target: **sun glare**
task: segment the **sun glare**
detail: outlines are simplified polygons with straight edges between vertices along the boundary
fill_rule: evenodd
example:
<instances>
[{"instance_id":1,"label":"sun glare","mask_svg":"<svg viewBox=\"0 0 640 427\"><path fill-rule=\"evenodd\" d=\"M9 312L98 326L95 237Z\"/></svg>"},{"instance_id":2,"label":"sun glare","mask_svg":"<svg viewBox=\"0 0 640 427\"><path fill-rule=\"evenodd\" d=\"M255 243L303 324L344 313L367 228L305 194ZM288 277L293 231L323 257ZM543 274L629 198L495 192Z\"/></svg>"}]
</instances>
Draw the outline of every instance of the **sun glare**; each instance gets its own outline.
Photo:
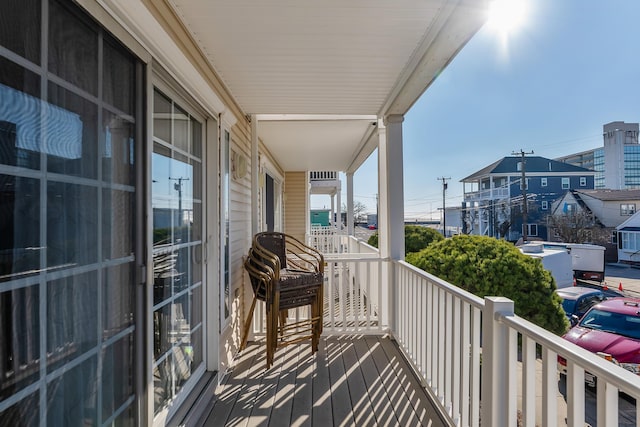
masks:
<instances>
[{"instance_id":1,"label":"sun glare","mask_svg":"<svg viewBox=\"0 0 640 427\"><path fill-rule=\"evenodd\" d=\"M524 22L527 12L525 2L522 0L492 0L489 6L489 12L487 24L490 28L501 33L506 34L510 33L521 27Z\"/></svg>"}]
</instances>

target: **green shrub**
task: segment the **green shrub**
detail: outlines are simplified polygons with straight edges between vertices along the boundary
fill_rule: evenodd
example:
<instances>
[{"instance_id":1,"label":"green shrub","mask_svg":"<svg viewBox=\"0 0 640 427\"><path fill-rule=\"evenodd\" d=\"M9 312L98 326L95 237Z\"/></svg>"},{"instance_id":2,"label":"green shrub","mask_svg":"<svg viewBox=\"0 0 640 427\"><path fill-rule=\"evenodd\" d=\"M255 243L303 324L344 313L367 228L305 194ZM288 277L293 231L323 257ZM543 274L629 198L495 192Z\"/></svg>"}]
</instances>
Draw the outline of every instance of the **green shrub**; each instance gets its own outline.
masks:
<instances>
[{"instance_id":1,"label":"green shrub","mask_svg":"<svg viewBox=\"0 0 640 427\"><path fill-rule=\"evenodd\" d=\"M480 297L491 296L502 296L513 300L516 314L556 334L563 334L567 329L568 323L562 307L560 298L555 294L556 284L554 279L548 271L543 268L541 261L522 254L515 246L505 241L483 236L459 235L436 243L417 253L408 254L406 258L408 262Z\"/></svg>"},{"instance_id":2,"label":"green shrub","mask_svg":"<svg viewBox=\"0 0 640 427\"><path fill-rule=\"evenodd\" d=\"M430 244L444 239L442 235L432 228L414 225L405 225L405 253L417 252L425 248ZM378 231L369 237L368 244L375 247L378 247Z\"/></svg>"}]
</instances>

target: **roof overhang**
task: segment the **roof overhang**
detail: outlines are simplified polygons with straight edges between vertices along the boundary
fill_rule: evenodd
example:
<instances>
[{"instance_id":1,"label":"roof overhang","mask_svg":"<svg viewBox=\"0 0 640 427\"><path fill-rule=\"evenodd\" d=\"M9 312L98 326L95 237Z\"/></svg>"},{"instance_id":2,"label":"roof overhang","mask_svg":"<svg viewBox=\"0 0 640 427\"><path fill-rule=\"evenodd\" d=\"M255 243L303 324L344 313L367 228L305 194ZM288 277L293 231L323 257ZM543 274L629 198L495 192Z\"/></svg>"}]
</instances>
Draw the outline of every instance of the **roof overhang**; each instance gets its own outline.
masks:
<instances>
[{"instance_id":1,"label":"roof overhang","mask_svg":"<svg viewBox=\"0 0 640 427\"><path fill-rule=\"evenodd\" d=\"M353 171L377 148L376 120L392 114L405 114L486 20L487 0L331 0L320 2L303 2L288 0L253 1L243 0L166 0L244 113L258 118L258 136L284 170L330 170Z\"/></svg>"}]
</instances>

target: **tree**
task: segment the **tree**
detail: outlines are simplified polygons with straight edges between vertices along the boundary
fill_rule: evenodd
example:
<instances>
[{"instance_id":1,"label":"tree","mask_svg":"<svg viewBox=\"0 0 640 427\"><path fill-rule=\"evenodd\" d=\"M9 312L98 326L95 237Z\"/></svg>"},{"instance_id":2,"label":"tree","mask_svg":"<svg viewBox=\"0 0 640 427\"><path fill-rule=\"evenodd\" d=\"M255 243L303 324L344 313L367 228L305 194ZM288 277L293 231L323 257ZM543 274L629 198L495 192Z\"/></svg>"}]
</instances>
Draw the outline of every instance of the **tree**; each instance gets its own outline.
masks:
<instances>
[{"instance_id":1,"label":"tree","mask_svg":"<svg viewBox=\"0 0 640 427\"><path fill-rule=\"evenodd\" d=\"M430 245L422 251L406 255L406 261L480 297L491 296L503 296L513 300L516 314L556 334L563 334L568 329L568 322L561 305L561 301L555 292L556 286L555 280L548 271L543 268L541 261L523 254L510 243L485 236L467 235L459 235Z\"/></svg>"},{"instance_id":2,"label":"tree","mask_svg":"<svg viewBox=\"0 0 640 427\"><path fill-rule=\"evenodd\" d=\"M366 213L368 209L364 203L360 201L354 201L353 212L353 219L354 223L366 222ZM343 203L342 208L343 213L348 211L347 205Z\"/></svg>"},{"instance_id":3,"label":"tree","mask_svg":"<svg viewBox=\"0 0 640 427\"><path fill-rule=\"evenodd\" d=\"M555 235L563 242L570 243L608 243L609 233L598 224L591 213L584 210L574 210L564 213L559 213L548 216L548 228L553 230Z\"/></svg>"},{"instance_id":4,"label":"tree","mask_svg":"<svg viewBox=\"0 0 640 427\"><path fill-rule=\"evenodd\" d=\"M405 253L417 252L425 248L433 242L442 240L445 238L438 232L431 228L414 225L405 225ZM375 247L378 247L378 234L376 231L368 240L368 244Z\"/></svg>"}]
</instances>

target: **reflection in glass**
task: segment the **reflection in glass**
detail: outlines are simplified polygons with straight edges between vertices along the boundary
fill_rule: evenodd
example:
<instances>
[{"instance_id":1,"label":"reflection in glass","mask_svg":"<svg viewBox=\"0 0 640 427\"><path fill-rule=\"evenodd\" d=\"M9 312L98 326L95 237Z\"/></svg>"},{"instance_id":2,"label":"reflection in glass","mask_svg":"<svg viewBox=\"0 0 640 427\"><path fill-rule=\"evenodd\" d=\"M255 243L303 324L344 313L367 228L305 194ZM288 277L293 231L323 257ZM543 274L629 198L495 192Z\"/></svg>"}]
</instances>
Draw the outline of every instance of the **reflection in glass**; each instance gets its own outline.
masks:
<instances>
[{"instance_id":1,"label":"reflection in glass","mask_svg":"<svg viewBox=\"0 0 640 427\"><path fill-rule=\"evenodd\" d=\"M135 290L135 285L134 262L128 263L104 269L103 278L103 334L105 339L115 335L134 324Z\"/></svg>"},{"instance_id":2,"label":"reflection in glass","mask_svg":"<svg viewBox=\"0 0 640 427\"><path fill-rule=\"evenodd\" d=\"M40 364L40 318L39 311L40 297L38 286L33 286L0 293L0 332L1 336L0 345L0 401L5 399L13 393L38 379Z\"/></svg>"},{"instance_id":3,"label":"reflection in glass","mask_svg":"<svg viewBox=\"0 0 640 427\"><path fill-rule=\"evenodd\" d=\"M45 125L45 150L49 155L47 160L48 171L58 173L89 178L97 178L98 128L98 109L96 104L57 85L50 83L48 93L49 100L52 104L62 108L50 108ZM64 117L64 121L59 120L57 116ZM65 113L59 113L61 109Z\"/></svg>"},{"instance_id":4,"label":"reflection in glass","mask_svg":"<svg viewBox=\"0 0 640 427\"><path fill-rule=\"evenodd\" d=\"M134 155L135 137L142 127L142 117L136 117L145 98L136 95L139 84L144 84L142 63L70 0L0 0L0 201L0 402L0 427L37 425L66 426L107 425L133 425L135 410L133 347L135 330L134 226L140 213L135 212L136 174L141 174Z\"/></svg>"},{"instance_id":5,"label":"reflection in glass","mask_svg":"<svg viewBox=\"0 0 640 427\"><path fill-rule=\"evenodd\" d=\"M102 244L102 258L105 260L123 258L133 255L134 247L134 226L131 219L134 211L135 193L127 191L121 191L115 190L109 191L105 189L102 193L102 208L103 212L109 212L111 215L103 215L102 220L103 225L101 234Z\"/></svg>"},{"instance_id":6,"label":"reflection in glass","mask_svg":"<svg viewBox=\"0 0 640 427\"><path fill-rule=\"evenodd\" d=\"M102 389L103 392L102 407L103 414L112 414L130 398L133 393L134 373L133 369L134 363L133 353L134 349L132 335L128 335L103 350L103 355L102 376L103 380Z\"/></svg>"},{"instance_id":7,"label":"reflection in glass","mask_svg":"<svg viewBox=\"0 0 640 427\"><path fill-rule=\"evenodd\" d=\"M10 50L36 64L40 65L41 17L41 0L2 0L0 3L0 44Z\"/></svg>"},{"instance_id":8,"label":"reflection in glass","mask_svg":"<svg viewBox=\"0 0 640 427\"><path fill-rule=\"evenodd\" d=\"M111 182L126 185L134 185L134 133L135 129L134 124L120 117L104 111L103 116L103 128L105 144L101 153L102 165L102 179L107 182Z\"/></svg>"},{"instance_id":9,"label":"reflection in glass","mask_svg":"<svg viewBox=\"0 0 640 427\"><path fill-rule=\"evenodd\" d=\"M78 14L73 13L66 7L53 0L49 5L49 28L48 35L49 39L48 60L49 71L72 84L81 88L94 95L98 95L98 34L96 29L89 27L88 23L80 19Z\"/></svg>"},{"instance_id":10,"label":"reflection in glass","mask_svg":"<svg viewBox=\"0 0 640 427\"><path fill-rule=\"evenodd\" d=\"M39 420L39 393L34 393L11 406L4 411L0 411L0 427L37 427L40 425Z\"/></svg>"},{"instance_id":11,"label":"reflection in glass","mask_svg":"<svg viewBox=\"0 0 640 427\"><path fill-rule=\"evenodd\" d=\"M97 304L97 276L95 271L83 274L55 280L48 283L47 292L47 339L48 369L52 370L73 359L96 345L98 338L96 313L98 309Z\"/></svg>"},{"instance_id":12,"label":"reflection in glass","mask_svg":"<svg viewBox=\"0 0 640 427\"><path fill-rule=\"evenodd\" d=\"M167 404L174 395L174 388L172 384L173 377L172 373L173 369L172 357L167 357L164 361L160 362L153 370L154 388L154 415L161 411L163 407Z\"/></svg>"},{"instance_id":13,"label":"reflection in glass","mask_svg":"<svg viewBox=\"0 0 640 427\"><path fill-rule=\"evenodd\" d=\"M153 314L154 334L153 348L156 365L154 372L155 400L155 413L161 411L180 391L196 368L203 363L201 335L195 348L192 342L193 319L196 314L200 320L202 316L202 308L194 309L195 304L202 304L201 284L202 278L202 165L202 126L187 111L159 92L154 91L154 147L152 155L152 194L153 222L154 310ZM198 299L197 303L193 298L194 292Z\"/></svg>"},{"instance_id":14,"label":"reflection in glass","mask_svg":"<svg viewBox=\"0 0 640 427\"><path fill-rule=\"evenodd\" d=\"M118 47L114 41L109 41L105 40L103 47L104 51L103 70L103 100L126 114L133 115L135 102L135 63L131 61L130 56L125 53L122 48Z\"/></svg>"},{"instance_id":15,"label":"reflection in glass","mask_svg":"<svg viewBox=\"0 0 640 427\"><path fill-rule=\"evenodd\" d=\"M24 178L0 174L0 282L6 281L29 274L33 274L39 272L41 250L40 245L40 181L36 179Z\"/></svg>"},{"instance_id":16,"label":"reflection in glass","mask_svg":"<svg viewBox=\"0 0 640 427\"><path fill-rule=\"evenodd\" d=\"M49 381L47 388L47 426L78 426L97 425L97 391L95 387L97 379L97 357L91 357L79 365L64 372L61 376Z\"/></svg>"},{"instance_id":17,"label":"reflection in glass","mask_svg":"<svg viewBox=\"0 0 640 427\"><path fill-rule=\"evenodd\" d=\"M47 266L52 267L67 267L90 264L97 262L98 222L97 218L98 214L97 191L95 187L50 181L47 186Z\"/></svg>"}]
</instances>

